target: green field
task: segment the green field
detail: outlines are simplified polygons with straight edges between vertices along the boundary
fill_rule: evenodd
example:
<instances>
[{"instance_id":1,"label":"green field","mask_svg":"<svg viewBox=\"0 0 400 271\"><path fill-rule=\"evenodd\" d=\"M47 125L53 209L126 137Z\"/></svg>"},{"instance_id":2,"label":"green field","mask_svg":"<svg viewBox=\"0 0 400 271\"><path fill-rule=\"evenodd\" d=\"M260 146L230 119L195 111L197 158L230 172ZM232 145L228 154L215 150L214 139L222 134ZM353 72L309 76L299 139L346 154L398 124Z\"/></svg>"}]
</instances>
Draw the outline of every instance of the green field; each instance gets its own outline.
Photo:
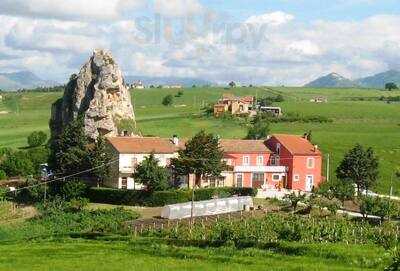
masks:
<instances>
[{"instance_id":1,"label":"green field","mask_svg":"<svg viewBox=\"0 0 400 271\"><path fill-rule=\"evenodd\" d=\"M316 89L294 88L238 88L231 90L226 90L222 88L192 88L184 90L184 96L174 99L174 105L170 107L161 106L161 99L168 94L176 94L179 90L161 89L154 89L138 90L133 93L133 100L138 127L143 135L152 135L166 137L177 134L181 137L189 137L201 129L216 133L225 138L243 138L246 134L246 128L237 121L217 119L210 117L202 117L200 113L203 105L217 100L223 93L232 92L238 95L254 95L258 97L274 94L282 94L286 101L280 104L285 113L291 112L300 114L305 116L316 115L324 116L332 119L333 123L283 123L273 124L271 128L273 133L290 133L301 134L312 129L313 141L320 146L325 154L330 153L333 170L341 160L345 151L358 143L368 146L373 147L380 159L381 169L380 182L376 190L388 194L394 169L399 166L400 154L400 105L396 103L388 104L377 99L382 96L399 96L400 92L390 92L366 89ZM8 110L9 114L0 113L0 146L17 147L22 147L26 145L26 136L31 132L37 130L48 130L51 103L61 96L61 93L27 93L6 101L0 102L0 112ZM315 96L327 96L330 102L322 104L316 104L308 101ZM395 193L400 195L400 182L394 180Z\"/></svg>"},{"instance_id":2,"label":"green field","mask_svg":"<svg viewBox=\"0 0 400 271\"><path fill-rule=\"evenodd\" d=\"M322 244L308 245L293 243L283 243L273 249L239 249L230 247L212 248L203 249L199 248L170 246L148 240L115 241L72 239L62 239L55 241L41 241L29 243L17 243L0 245L0 270L4 271L33 270L48 270L67 271L83 270L87 271L94 270L138 270L142 271L153 270L272 270L380 270L389 263L389 256L382 248L366 245L360 246L340 244L336 245L326 245Z\"/></svg>"}]
</instances>

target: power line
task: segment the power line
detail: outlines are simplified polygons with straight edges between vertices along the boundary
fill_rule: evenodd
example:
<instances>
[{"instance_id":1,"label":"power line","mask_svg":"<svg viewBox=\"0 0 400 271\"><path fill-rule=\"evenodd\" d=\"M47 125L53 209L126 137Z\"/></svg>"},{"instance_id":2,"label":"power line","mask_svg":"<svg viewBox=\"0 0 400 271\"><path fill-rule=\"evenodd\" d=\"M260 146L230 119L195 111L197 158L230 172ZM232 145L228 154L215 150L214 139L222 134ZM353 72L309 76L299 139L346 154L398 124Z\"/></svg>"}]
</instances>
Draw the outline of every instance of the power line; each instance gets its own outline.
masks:
<instances>
[{"instance_id":1,"label":"power line","mask_svg":"<svg viewBox=\"0 0 400 271\"><path fill-rule=\"evenodd\" d=\"M27 186L10 191L8 192L17 192L26 189L28 189L54 182L62 180L64 181L72 177L80 175L84 173L90 172L103 167L114 163L119 161L119 159L116 159L105 164L92 168L79 172L66 176L57 178L49 181L42 182L38 184Z\"/></svg>"}]
</instances>

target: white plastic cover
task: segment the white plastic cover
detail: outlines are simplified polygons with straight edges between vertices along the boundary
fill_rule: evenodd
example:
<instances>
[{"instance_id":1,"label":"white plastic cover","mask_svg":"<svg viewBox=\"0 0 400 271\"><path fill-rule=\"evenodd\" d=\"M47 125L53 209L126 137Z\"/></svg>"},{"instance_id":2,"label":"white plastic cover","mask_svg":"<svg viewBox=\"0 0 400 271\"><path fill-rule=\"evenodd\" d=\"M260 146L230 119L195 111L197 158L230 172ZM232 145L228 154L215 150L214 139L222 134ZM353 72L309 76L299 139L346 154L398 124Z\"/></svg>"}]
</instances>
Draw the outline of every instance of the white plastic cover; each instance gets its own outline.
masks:
<instances>
[{"instance_id":1,"label":"white plastic cover","mask_svg":"<svg viewBox=\"0 0 400 271\"><path fill-rule=\"evenodd\" d=\"M193 215L194 217L214 215L240 211L244 209L245 206L253 207L253 201L251 196L247 196L245 197L236 197L195 202L193 208ZM191 217L192 203L190 202L184 203L164 206L161 215L162 218L173 219L182 219Z\"/></svg>"}]
</instances>

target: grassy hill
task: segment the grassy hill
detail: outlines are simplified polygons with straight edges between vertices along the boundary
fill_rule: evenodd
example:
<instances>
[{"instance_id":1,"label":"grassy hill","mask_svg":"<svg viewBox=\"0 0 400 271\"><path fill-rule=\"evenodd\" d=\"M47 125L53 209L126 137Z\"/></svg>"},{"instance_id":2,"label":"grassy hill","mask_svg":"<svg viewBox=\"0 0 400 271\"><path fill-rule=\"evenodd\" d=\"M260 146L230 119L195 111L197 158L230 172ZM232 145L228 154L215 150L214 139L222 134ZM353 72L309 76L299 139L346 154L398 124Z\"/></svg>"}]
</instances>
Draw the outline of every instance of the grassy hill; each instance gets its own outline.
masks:
<instances>
[{"instance_id":1,"label":"grassy hill","mask_svg":"<svg viewBox=\"0 0 400 271\"><path fill-rule=\"evenodd\" d=\"M279 123L271 125L272 133L287 133L302 134L307 131L312 130L314 143L319 145L325 154L331 154L332 170L331 175L346 151L357 143L373 147L380 159L381 169L381 181L376 190L383 193L388 193L394 169L399 166L400 154L400 104L396 103L389 104L379 100L380 96L400 96L400 92L385 92L378 90L348 89L284 88L238 88L231 90L226 90L222 88L191 88L183 90L183 96L174 98L174 105L170 107L161 106L161 102L164 96L171 94L175 96L179 90L163 89L150 89L134 91L132 95L139 130L145 135L153 135L167 137L177 134L181 137L189 137L202 129L216 133L225 138L243 138L246 134L246 127L237 121L204 117L200 115L203 105L215 101L225 92L232 92L238 95L254 95L260 97L273 94L282 94L286 101L280 104L285 113L296 113L306 116L324 116L332 119L333 123ZM22 147L26 145L26 136L31 132L37 130L48 131L51 103L60 97L62 93L26 93L24 94L7 94L7 100L0 103L0 146L17 147ZM328 98L328 103L319 104L308 102L314 96L324 96ZM394 180L395 193L400 195L400 182Z\"/></svg>"}]
</instances>

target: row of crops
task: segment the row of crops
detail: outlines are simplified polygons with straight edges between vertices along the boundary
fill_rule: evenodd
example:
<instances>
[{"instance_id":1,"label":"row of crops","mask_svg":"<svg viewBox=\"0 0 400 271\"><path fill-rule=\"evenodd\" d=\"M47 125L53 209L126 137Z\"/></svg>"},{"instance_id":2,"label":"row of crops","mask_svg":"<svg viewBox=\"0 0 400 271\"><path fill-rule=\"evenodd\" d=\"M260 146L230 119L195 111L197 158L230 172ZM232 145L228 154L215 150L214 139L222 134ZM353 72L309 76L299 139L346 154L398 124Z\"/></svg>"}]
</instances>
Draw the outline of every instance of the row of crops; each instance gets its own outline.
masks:
<instances>
[{"instance_id":1,"label":"row of crops","mask_svg":"<svg viewBox=\"0 0 400 271\"><path fill-rule=\"evenodd\" d=\"M197 241L202 244L216 245L220 245L233 242L237 247L243 244L254 244L271 243L281 241L295 241L305 243L331 243L364 244L372 243L384 246L386 248L394 247L398 243L399 235L399 226L393 222L386 222L382 224L373 225L367 222L357 222L344 218L314 218L304 217L288 214L269 214L261 218L252 218L244 220L221 220L212 225L207 225L203 223L197 223L191 226L183 224L168 228L147 230L141 234L145 236L179 240L186 240Z\"/></svg>"}]
</instances>

